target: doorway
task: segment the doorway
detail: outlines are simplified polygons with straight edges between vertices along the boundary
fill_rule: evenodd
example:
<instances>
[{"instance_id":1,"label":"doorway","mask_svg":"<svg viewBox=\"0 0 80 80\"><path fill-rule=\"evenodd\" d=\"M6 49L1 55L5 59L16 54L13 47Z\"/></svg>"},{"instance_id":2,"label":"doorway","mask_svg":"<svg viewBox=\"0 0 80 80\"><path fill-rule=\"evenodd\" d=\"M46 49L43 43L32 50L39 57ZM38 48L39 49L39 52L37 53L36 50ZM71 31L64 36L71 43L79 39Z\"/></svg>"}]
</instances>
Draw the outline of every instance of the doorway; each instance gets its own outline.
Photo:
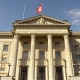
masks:
<instances>
[{"instance_id":1,"label":"doorway","mask_svg":"<svg viewBox=\"0 0 80 80\"><path fill-rule=\"evenodd\" d=\"M27 70L28 72L27 68L28 67L21 67L21 80L27 80Z\"/></svg>"},{"instance_id":2,"label":"doorway","mask_svg":"<svg viewBox=\"0 0 80 80\"><path fill-rule=\"evenodd\" d=\"M63 80L63 78L62 67L56 67L56 69L55 80Z\"/></svg>"},{"instance_id":3,"label":"doorway","mask_svg":"<svg viewBox=\"0 0 80 80\"><path fill-rule=\"evenodd\" d=\"M38 67L38 80L45 80L45 67Z\"/></svg>"}]
</instances>

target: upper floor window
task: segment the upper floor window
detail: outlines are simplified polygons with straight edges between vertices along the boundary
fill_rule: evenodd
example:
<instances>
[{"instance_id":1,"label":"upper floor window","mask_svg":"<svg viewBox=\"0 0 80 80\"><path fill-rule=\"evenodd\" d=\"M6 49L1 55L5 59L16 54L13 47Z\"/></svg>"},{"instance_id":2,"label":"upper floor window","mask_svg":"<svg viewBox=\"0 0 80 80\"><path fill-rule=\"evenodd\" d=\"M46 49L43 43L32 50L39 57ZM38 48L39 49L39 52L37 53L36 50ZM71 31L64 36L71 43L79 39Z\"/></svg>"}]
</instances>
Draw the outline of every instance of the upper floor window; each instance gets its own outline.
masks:
<instances>
[{"instance_id":1,"label":"upper floor window","mask_svg":"<svg viewBox=\"0 0 80 80\"><path fill-rule=\"evenodd\" d=\"M76 60L79 61L80 61L80 55L76 55Z\"/></svg>"},{"instance_id":2,"label":"upper floor window","mask_svg":"<svg viewBox=\"0 0 80 80\"><path fill-rule=\"evenodd\" d=\"M42 47L44 46L44 42L39 42L39 46Z\"/></svg>"},{"instance_id":3,"label":"upper floor window","mask_svg":"<svg viewBox=\"0 0 80 80\"><path fill-rule=\"evenodd\" d=\"M59 47L60 45L60 43L59 42L55 42L55 47Z\"/></svg>"},{"instance_id":4,"label":"upper floor window","mask_svg":"<svg viewBox=\"0 0 80 80\"><path fill-rule=\"evenodd\" d=\"M28 58L28 51L23 51L22 59L23 58Z\"/></svg>"},{"instance_id":5,"label":"upper floor window","mask_svg":"<svg viewBox=\"0 0 80 80\"><path fill-rule=\"evenodd\" d=\"M8 45L4 45L3 51L8 51Z\"/></svg>"},{"instance_id":6,"label":"upper floor window","mask_svg":"<svg viewBox=\"0 0 80 80\"><path fill-rule=\"evenodd\" d=\"M39 58L44 58L45 57L44 52L45 51L40 51L39 54Z\"/></svg>"},{"instance_id":7,"label":"upper floor window","mask_svg":"<svg viewBox=\"0 0 80 80\"><path fill-rule=\"evenodd\" d=\"M80 51L79 45L75 45L75 51Z\"/></svg>"},{"instance_id":8,"label":"upper floor window","mask_svg":"<svg viewBox=\"0 0 80 80\"><path fill-rule=\"evenodd\" d=\"M56 58L61 58L61 54L60 51L56 51Z\"/></svg>"},{"instance_id":9,"label":"upper floor window","mask_svg":"<svg viewBox=\"0 0 80 80\"><path fill-rule=\"evenodd\" d=\"M1 65L0 71L5 71L5 66L3 65Z\"/></svg>"},{"instance_id":10,"label":"upper floor window","mask_svg":"<svg viewBox=\"0 0 80 80\"><path fill-rule=\"evenodd\" d=\"M7 61L7 57L5 56L3 56L2 59L2 61Z\"/></svg>"},{"instance_id":11,"label":"upper floor window","mask_svg":"<svg viewBox=\"0 0 80 80\"><path fill-rule=\"evenodd\" d=\"M24 42L23 45L24 48L28 47L29 43L30 42Z\"/></svg>"}]
</instances>

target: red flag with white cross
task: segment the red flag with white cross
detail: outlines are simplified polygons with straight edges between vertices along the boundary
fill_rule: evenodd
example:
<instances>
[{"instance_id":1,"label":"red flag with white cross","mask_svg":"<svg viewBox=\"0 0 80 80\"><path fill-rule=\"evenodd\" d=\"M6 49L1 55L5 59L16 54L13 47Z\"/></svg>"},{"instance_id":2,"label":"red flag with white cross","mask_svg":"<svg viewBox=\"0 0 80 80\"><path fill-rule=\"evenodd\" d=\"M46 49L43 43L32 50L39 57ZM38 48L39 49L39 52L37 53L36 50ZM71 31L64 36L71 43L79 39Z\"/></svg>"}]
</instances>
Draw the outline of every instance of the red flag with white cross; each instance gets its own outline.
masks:
<instances>
[{"instance_id":1,"label":"red flag with white cross","mask_svg":"<svg viewBox=\"0 0 80 80\"><path fill-rule=\"evenodd\" d=\"M42 11L42 4L40 4L40 5L36 10L37 14L40 14Z\"/></svg>"}]
</instances>

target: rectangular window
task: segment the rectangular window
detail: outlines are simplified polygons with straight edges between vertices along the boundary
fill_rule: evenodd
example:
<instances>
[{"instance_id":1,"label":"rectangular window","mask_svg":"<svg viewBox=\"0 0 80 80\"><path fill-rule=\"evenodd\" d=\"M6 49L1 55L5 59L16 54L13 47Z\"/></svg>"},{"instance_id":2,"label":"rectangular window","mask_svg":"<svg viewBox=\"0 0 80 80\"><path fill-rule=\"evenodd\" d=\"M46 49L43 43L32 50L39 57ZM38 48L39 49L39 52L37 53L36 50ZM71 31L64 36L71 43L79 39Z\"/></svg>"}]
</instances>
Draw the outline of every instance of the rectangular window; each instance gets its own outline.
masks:
<instances>
[{"instance_id":1,"label":"rectangular window","mask_svg":"<svg viewBox=\"0 0 80 80\"><path fill-rule=\"evenodd\" d=\"M38 70L38 79L41 80L45 80L45 76L46 78L45 73L45 67L39 67Z\"/></svg>"},{"instance_id":2,"label":"rectangular window","mask_svg":"<svg viewBox=\"0 0 80 80\"><path fill-rule=\"evenodd\" d=\"M43 59L45 56L44 55L44 51L40 51L39 54L39 58Z\"/></svg>"},{"instance_id":3,"label":"rectangular window","mask_svg":"<svg viewBox=\"0 0 80 80\"><path fill-rule=\"evenodd\" d=\"M75 45L75 51L80 51L79 45Z\"/></svg>"},{"instance_id":4,"label":"rectangular window","mask_svg":"<svg viewBox=\"0 0 80 80\"><path fill-rule=\"evenodd\" d=\"M7 61L7 57L3 56L2 59L2 61Z\"/></svg>"},{"instance_id":5,"label":"rectangular window","mask_svg":"<svg viewBox=\"0 0 80 80\"><path fill-rule=\"evenodd\" d=\"M80 55L76 55L76 60L79 61L80 61Z\"/></svg>"},{"instance_id":6,"label":"rectangular window","mask_svg":"<svg viewBox=\"0 0 80 80\"><path fill-rule=\"evenodd\" d=\"M56 51L56 58L61 58L61 54L60 51Z\"/></svg>"},{"instance_id":7,"label":"rectangular window","mask_svg":"<svg viewBox=\"0 0 80 80\"><path fill-rule=\"evenodd\" d=\"M0 68L1 71L5 71L5 66L3 65L1 65L1 70Z\"/></svg>"},{"instance_id":8,"label":"rectangular window","mask_svg":"<svg viewBox=\"0 0 80 80\"><path fill-rule=\"evenodd\" d=\"M28 51L23 51L22 59L23 58L25 59L28 58Z\"/></svg>"},{"instance_id":9,"label":"rectangular window","mask_svg":"<svg viewBox=\"0 0 80 80\"><path fill-rule=\"evenodd\" d=\"M24 48L28 47L29 42L24 42L23 45Z\"/></svg>"},{"instance_id":10,"label":"rectangular window","mask_svg":"<svg viewBox=\"0 0 80 80\"><path fill-rule=\"evenodd\" d=\"M78 68L80 72L80 65L78 65Z\"/></svg>"},{"instance_id":11,"label":"rectangular window","mask_svg":"<svg viewBox=\"0 0 80 80\"><path fill-rule=\"evenodd\" d=\"M3 51L8 51L8 45L4 45Z\"/></svg>"},{"instance_id":12,"label":"rectangular window","mask_svg":"<svg viewBox=\"0 0 80 80\"><path fill-rule=\"evenodd\" d=\"M60 43L59 42L55 42L55 47L59 47L60 45Z\"/></svg>"},{"instance_id":13,"label":"rectangular window","mask_svg":"<svg viewBox=\"0 0 80 80\"><path fill-rule=\"evenodd\" d=\"M39 42L39 46L42 47L44 46L44 42Z\"/></svg>"},{"instance_id":14,"label":"rectangular window","mask_svg":"<svg viewBox=\"0 0 80 80\"><path fill-rule=\"evenodd\" d=\"M28 80L28 67L21 67L21 73L20 80Z\"/></svg>"}]
</instances>

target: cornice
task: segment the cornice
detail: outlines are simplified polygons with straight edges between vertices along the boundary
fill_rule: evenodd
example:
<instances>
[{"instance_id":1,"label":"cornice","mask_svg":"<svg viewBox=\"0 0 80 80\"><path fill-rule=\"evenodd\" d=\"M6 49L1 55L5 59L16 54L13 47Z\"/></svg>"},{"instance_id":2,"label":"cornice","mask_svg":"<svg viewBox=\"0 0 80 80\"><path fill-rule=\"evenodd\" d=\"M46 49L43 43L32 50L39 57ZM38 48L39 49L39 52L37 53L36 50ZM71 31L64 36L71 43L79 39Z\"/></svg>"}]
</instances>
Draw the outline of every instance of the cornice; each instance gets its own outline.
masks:
<instances>
[{"instance_id":1,"label":"cornice","mask_svg":"<svg viewBox=\"0 0 80 80\"><path fill-rule=\"evenodd\" d=\"M0 36L13 36L12 32L0 32Z\"/></svg>"},{"instance_id":2,"label":"cornice","mask_svg":"<svg viewBox=\"0 0 80 80\"><path fill-rule=\"evenodd\" d=\"M45 26L52 27L50 26L55 27L53 26L58 27L62 27L60 26L65 27L70 27L70 25L68 24L13 24L14 29L16 27L28 27L33 26L38 27L42 26L47 27Z\"/></svg>"},{"instance_id":3,"label":"cornice","mask_svg":"<svg viewBox=\"0 0 80 80\"><path fill-rule=\"evenodd\" d=\"M72 32L71 31L70 36L80 36L80 32Z\"/></svg>"}]
</instances>

